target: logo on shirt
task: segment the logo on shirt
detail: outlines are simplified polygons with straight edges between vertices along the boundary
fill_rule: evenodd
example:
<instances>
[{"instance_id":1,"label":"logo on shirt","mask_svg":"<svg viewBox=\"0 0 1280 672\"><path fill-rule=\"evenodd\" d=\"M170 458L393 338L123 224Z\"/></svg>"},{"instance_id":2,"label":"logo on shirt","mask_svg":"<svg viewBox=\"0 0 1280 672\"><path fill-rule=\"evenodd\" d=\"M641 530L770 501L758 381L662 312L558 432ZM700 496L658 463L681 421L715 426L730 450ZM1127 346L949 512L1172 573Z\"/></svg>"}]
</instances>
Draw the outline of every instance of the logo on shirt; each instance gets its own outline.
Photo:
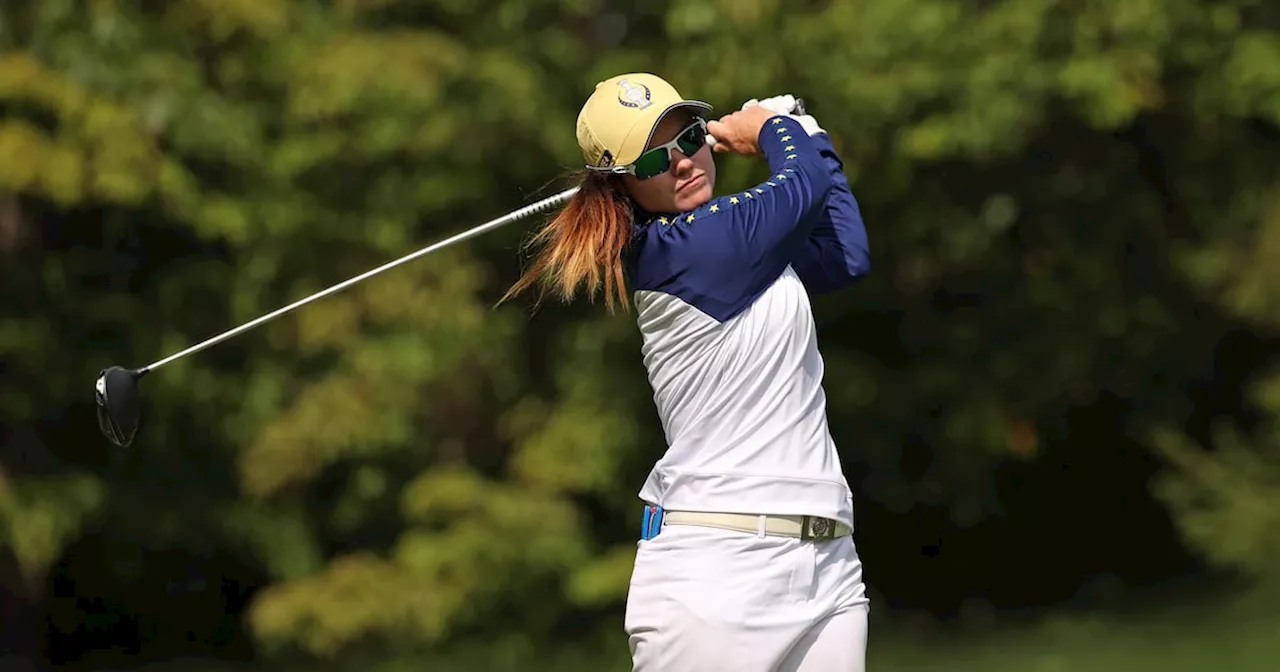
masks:
<instances>
[{"instance_id":1,"label":"logo on shirt","mask_svg":"<svg viewBox=\"0 0 1280 672\"><path fill-rule=\"evenodd\" d=\"M634 83L626 79L624 79L618 82L619 91L618 96L618 101L625 106L637 109L644 109L648 107L652 104L651 97L651 91L647 86L638 83Z\"/></svg>"}]
</instances>

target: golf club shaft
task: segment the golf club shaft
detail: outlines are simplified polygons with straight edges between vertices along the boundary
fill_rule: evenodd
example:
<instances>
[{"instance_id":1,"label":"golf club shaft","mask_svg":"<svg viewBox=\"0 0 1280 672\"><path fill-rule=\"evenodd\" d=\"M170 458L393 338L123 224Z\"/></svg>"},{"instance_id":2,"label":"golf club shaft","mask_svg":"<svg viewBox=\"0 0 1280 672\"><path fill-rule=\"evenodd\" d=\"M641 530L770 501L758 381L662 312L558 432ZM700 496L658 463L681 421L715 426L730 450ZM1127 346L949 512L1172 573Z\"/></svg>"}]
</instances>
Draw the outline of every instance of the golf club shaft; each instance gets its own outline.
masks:
<instances>
[{"instance_id":1,"label":"golf club shaft","mask_svg":"<svg viewBox=\"0 0 1280 672\"><path fill-rule=\"evenodd\" d=\"M151 364L137 371L141 375L181 358L199 351L272 320L316 300L334 293L388 270L450 245L472 238L510 223L548 210L565 202L578 191L579 187L573 187L558 194L521 208L506 215L453 236L330 287L229 330Z\"/></svg>"}]
</instances>

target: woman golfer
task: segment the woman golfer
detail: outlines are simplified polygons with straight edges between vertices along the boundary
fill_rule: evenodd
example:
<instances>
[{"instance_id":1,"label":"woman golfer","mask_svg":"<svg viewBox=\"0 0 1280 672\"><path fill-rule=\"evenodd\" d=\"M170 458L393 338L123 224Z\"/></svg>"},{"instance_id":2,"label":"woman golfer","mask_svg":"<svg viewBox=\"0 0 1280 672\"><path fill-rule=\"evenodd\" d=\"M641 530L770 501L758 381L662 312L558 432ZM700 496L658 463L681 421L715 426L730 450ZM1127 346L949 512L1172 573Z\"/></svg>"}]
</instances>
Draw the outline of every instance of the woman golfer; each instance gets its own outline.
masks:
<instances>
[{"instance_id":1,"label":"woman golfer","mask_svg":"<svg viewBox=\"0 0 1280 672\"><path fill-rule=\"evenodd\" d=\"M533 240L541 249L508 298L536 284L568 301L583 287L590 298L602 293L610 310L634 297L643 356L668 445L638 494L645 503L639 547L627 600L626 623L634 669L639 672L852 672L864 670L868 605L853 537L853 500L827 425L823 370L808 296L848 285L869 270L867 240L860 214L830 140L812 117L789 114L795 101L787 95L757 103L714 121L705 120L711 106L683 98L669 83L651 74L626 74L599 83L577 117L577 137L587 163L577 195ZM714 197L716 170L707 134L717 150L764 156L772 172L767 180L747 190Z\"/></svg>"}]
</instances>

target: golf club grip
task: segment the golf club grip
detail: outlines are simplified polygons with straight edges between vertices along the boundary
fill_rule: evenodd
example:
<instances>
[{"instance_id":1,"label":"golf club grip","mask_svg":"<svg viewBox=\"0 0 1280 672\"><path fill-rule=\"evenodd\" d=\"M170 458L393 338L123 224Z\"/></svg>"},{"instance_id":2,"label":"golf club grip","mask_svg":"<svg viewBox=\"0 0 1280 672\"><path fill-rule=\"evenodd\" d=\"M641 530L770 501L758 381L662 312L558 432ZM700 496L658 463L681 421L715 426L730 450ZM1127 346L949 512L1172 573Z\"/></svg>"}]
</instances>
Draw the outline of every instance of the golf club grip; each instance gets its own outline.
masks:
<instances>
[{"instance_id":1,"label":"golf club grip","mask_svg":"<svg viewBox=\"0 0 1280 672\"><path fill-rule=\"evenodd\" d=\"M437 250L474 237L513 222L544 212L560 205L576 194L580 187L573 187L560 193L519 209L493 220L421 249L299 300L160 360L138 370L139 376L175 360L200 351L222 341L244 332L314 301L347 288L364 280Z\"/></svg>"},{"instance_id":2,"label":"golf club grip","mask_svg":"<svg viewBox=\"0 0 1280 672\"><path fill-rule=\"evenodd\" d=\"M807 114L804 99L800 98L796 98L796 103L792 113L796 115L803 115ZM706 137L706 145L713 146L719 142L712 135L708 134Z\"/></svg>"}]
</instances>

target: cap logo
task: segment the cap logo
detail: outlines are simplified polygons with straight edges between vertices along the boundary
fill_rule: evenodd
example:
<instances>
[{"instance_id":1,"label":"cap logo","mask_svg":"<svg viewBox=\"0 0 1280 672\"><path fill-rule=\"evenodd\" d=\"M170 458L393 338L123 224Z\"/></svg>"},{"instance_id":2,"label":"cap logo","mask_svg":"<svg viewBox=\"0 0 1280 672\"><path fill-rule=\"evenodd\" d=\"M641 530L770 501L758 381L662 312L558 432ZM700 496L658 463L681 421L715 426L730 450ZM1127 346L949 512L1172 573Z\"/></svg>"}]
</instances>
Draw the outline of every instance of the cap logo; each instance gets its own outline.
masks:
<instances>
[{"instance_id":1,"label":"cap logo","mask_svg":"<svg viewBox=\"0 0 1280 672\"><path fill-rule=\"evenodd\" d=\"M632 82L626 79L624 79L618 82L619 89L618 100L622 105L633 108L640 109L644 109L648 107L652 104L651 97L651 93L648 87L642 84Z\"/></svg>"},{"instance_id":2,"label":"cap logo","mask_svg":"<svg viewBox=\"0 0 1280 672\"><path fill-rule=\"evenodd\" d=\"M597 167L611 167L614 162L613 154L609 150L605 149L597 163Z\"/></svg>"}]
</instances>

